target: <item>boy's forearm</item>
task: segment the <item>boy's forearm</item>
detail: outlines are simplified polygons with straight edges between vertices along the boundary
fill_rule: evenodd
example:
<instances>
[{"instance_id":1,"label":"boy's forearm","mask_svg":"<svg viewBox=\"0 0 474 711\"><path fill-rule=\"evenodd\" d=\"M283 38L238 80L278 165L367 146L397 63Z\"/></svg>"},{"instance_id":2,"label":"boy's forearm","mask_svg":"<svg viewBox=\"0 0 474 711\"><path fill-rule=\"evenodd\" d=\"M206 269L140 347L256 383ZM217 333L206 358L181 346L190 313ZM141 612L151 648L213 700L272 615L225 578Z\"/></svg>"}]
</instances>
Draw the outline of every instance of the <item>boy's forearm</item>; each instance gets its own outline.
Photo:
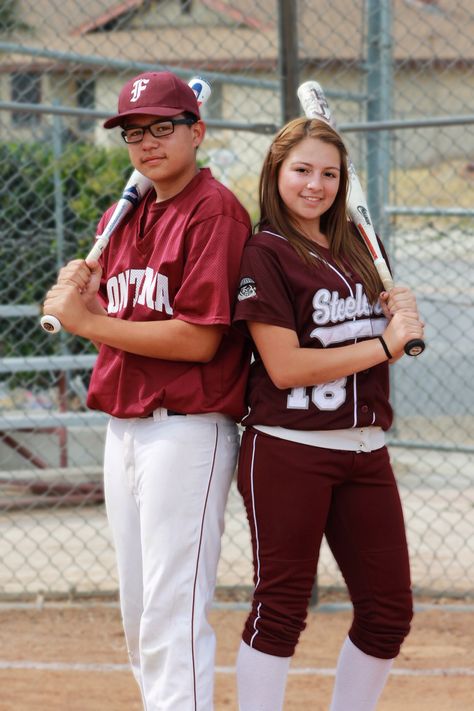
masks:
<instances>
[{"instance_id":1,"label":"boy's forearm","mask_svg":"<svg viewBox=\"0 0 474 711\"><path fill-rule=\"evenodd\" d=\"M222 335L222 326L205 326L193 324L179 319L173 319L165 321L129 321L109 317L104 313L90 313L83 323L78 326L77 334L94 342L104 344L128 352L149 357L168 360L206 362L212 359L216 352L220 343Z\"/></svg>"}]
</instances>

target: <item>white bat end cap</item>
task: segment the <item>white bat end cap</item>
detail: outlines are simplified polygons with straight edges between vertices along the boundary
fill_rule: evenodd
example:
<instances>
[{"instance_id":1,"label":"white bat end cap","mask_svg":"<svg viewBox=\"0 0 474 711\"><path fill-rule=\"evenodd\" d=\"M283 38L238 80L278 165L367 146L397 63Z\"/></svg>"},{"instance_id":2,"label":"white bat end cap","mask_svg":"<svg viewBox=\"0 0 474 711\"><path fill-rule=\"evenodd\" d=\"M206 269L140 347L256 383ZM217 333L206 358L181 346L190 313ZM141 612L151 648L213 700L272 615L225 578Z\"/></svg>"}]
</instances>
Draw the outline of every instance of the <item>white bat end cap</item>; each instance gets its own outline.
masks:
<instances>
[{"instance_id":1,"label":"white bat end cap","mask_svg":"<svg viewBox=\"0 0 474 711\"><path fill-rule=\"evenodd\" d=\"M57 333L62 329L61 324L59 320L55 316L49 315L44 315L40 321L42 328L49 333L53 334Z\"/></svg>"},{"instance_id":2,"label":"white bat end cap","mask_svg":"<svg viewBox=\"0 0 474 711\"><path fill-rule=\"evenodd\" d=\"M299 96L300 93L305 93L306 91L315 90L320 92L323 90L322 89L319 83L313 80L310 80L303 83L299 86L297 92Z\"/></svg>"}]
</instances>

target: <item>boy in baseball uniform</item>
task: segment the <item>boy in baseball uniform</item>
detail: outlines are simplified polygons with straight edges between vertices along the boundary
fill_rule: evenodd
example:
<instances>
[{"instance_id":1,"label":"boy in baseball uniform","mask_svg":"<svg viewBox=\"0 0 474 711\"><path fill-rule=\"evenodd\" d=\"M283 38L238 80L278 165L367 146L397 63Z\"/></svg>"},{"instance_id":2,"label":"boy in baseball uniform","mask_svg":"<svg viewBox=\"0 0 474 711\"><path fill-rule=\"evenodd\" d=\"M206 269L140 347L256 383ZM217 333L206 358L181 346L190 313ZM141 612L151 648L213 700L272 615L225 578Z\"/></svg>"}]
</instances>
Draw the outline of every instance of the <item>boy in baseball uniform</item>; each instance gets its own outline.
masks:
<instances>
[{"instance_id":1,"label":"boy in baseball uniform","mask_svg":"<svg viewBox=\"0 0 474 711\"><path fill-rule=\"evenodd\" d=\"M204 137L205 128L193 90L170 72L147 72L127 82L120 93L117 114L104 123L104 128L120 127L133 166L152 181L153 188L119 226L99 262L72 261L61 270L57 284L48 292L43 312L57 316L66 330L97 343L99 351L88 393L88 407L109 413L104 462L106 508L117 556L122 616L130 660L147 711L208 711L212 709L215 637L207 618L214 591L227 496L239 449L236 423L244 415L244 395L249 359L243 337L230 326L242 252L251 230L247 213L232 193L197 164L196 152ZM100 235L114 208L106 211L97 228Z\"/></svg>"}]
</instances>

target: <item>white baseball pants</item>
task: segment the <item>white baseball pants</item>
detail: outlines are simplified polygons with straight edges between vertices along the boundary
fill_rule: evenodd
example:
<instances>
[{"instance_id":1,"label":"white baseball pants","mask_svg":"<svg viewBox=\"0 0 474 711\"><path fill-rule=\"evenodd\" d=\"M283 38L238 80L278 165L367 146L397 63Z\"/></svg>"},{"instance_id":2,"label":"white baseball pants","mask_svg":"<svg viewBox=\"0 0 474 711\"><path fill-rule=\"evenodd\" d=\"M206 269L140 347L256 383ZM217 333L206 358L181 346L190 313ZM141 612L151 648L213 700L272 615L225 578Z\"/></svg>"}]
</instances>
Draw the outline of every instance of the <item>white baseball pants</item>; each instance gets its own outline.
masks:
<instances>
[{"instance_id":1,"label":"white baseball pants","mask_svg":"<svg viewBox=\"0 0 474 711\"><path fill-rule=\"evenodd\" d=\"M104 466L106 508L116 551L122 615L128 650L134 675L140 687L145 711L213 711L215 636L207 618L214 592L227 496L235 467L238 449L238 431L234 422L220 414L169 416L166 410L157 410L152 418L111 419L107 431Z\"/></svg>"}]
</instances>

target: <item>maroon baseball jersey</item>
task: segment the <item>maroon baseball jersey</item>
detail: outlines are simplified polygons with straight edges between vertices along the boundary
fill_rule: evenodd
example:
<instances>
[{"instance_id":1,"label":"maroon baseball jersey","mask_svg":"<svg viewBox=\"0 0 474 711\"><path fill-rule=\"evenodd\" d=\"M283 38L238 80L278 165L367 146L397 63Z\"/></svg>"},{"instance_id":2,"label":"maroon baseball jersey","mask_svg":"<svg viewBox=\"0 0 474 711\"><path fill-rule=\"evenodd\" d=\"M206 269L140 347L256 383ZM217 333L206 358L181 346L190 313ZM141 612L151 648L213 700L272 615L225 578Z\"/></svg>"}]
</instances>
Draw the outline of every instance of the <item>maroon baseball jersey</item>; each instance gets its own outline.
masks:
<instances>
[{"instance_id":1,"label":"maroon baseball jersey","mask_svg":"<svg viewBox=\"0 0 474 711\"><path fill-rule=\"evenodd\" d=\"M103 274L100 295L110 317L138 321L158 321L178 318L193 324L230 326L239 276L239 268L244 245L250 234L250 221L247 213L232 193L212 177L209 169L202 169L179 194L168 201L157 203L155 191L151 190L115 233L102 256ZM140 356L102 345L92 375L88 396L88 406L122 418L144 416L159 406L185 413L221 412L239 420L245 411L244 398L249 358L249 348L245 338L235 327L228 327L216 355L210 363L180 362ZM114 207L104 214L99 226L99 235Z\"/></svg>"},{"instance_id":2,"label":"maroon baseball jersey","mask_svg":"<svg viewBox=\"0 0 474 711\"><path fill-rule=\"evenodd\" d=\"M270 231L265 231L252 236L245 249L241 269L241 279L234 321L255 321L295 330L301 347L319 349L347 345L381 334L387 325L379 302L371 307L359 277L348 264L343 271L332 259L328 249L318 248L322 258L317 266L305 264L285 238ZM246 425L270 425L302 430L319 430L342 429L374 425L388 430L392 420L392 410L388 400L389 392L388 366L386 362L356 374L319 385L282 390L275 387L266 372L259 354L255 351L250 374L247 397L250 413L241 422Z\"/></svg>"}]
</instances>

